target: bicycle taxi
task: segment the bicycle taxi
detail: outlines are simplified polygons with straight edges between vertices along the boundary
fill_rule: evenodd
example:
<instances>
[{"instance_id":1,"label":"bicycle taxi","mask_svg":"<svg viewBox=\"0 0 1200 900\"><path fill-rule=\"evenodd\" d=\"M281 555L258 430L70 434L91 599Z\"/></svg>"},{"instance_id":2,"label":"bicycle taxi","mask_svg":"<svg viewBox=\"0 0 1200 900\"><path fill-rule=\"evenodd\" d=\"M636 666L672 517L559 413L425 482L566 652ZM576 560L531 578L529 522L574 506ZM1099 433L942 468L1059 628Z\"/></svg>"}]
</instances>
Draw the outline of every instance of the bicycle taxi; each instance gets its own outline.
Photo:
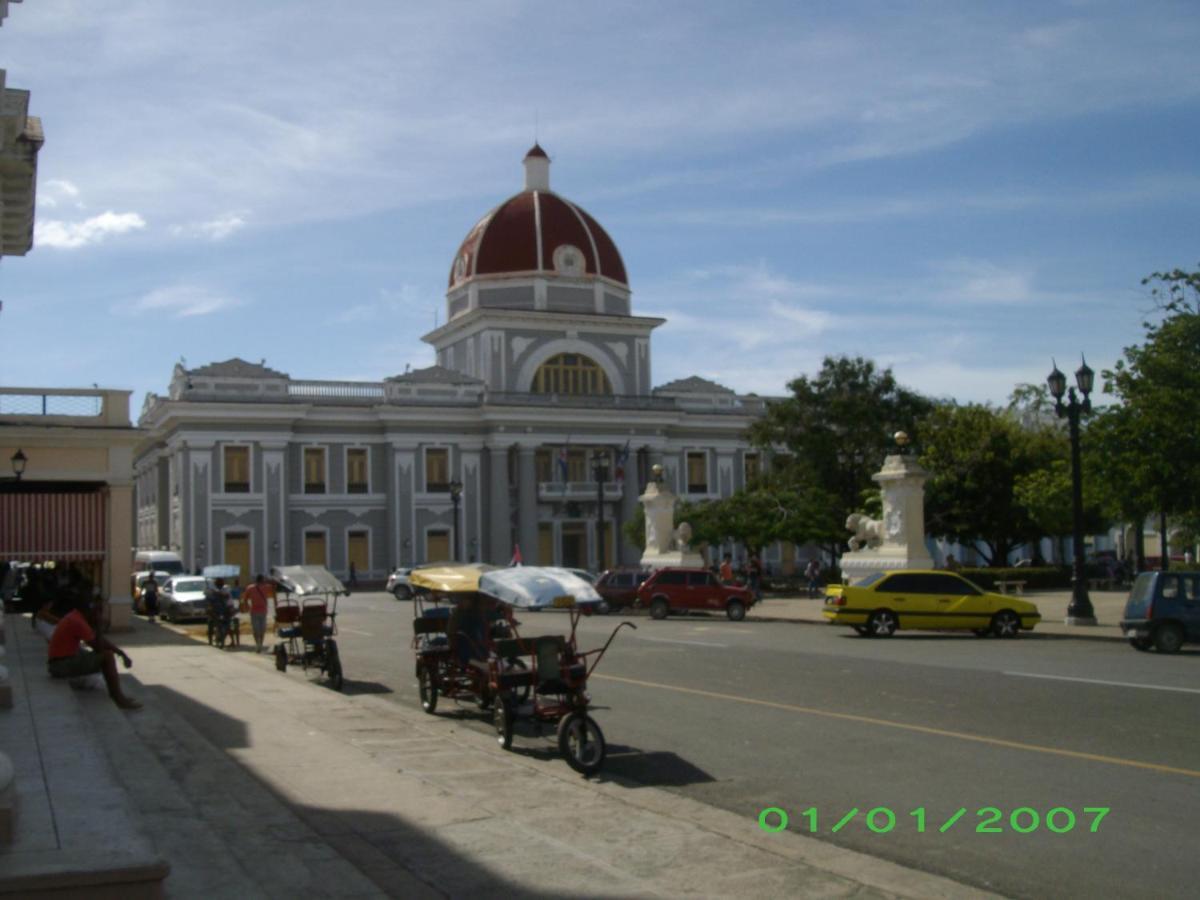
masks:
<instances>
[{"instance_id":1,"label":"bicycle taxi","mask_svg":"<svg viewBox=\"0 0 1200 900\"><path fill-rule=\"evenodd\" d=\"M319 669L334 689L340 691L343 685L343 675L337 643L334 637L337 633L336 619L337 597L350 593L338 579L323 566L311 565L271 567L270 576L275 585L274 609L275 633L281 640L275 644L274 651L276 668L285 672L288 664L301 665L306 671L311 667Z\"/></svg>"},{"instance_id":2,"label":"bicycle taxi","mask_svg":"<svg viewBox=\"0 0 1200 900\"><path fill-rule=\"evenodd\" d=\"M417 673L423 708L433 714L439 693L456 698L471 697L483 708L493 707L493 722L500 747L511 749L516 720L528 720L541 724L556 724L558 751L574 770L589 776L602 767L607 752L603 733L589 713L588 679L622 627L637 628L630 622L619 623L602 647L581 652L576 641L579 618L598 609L603 600L589 583L561 567L519 567L508 568L476 567L473 573L458 571L435 574L430 569L413 572L413 583L454 604L448 614L420 612L414 620ZM520 637L515 610L566 609L569 615L569 634ZM485 624L480 639L480 619Z\"/></svg>"},{"instance_id":3,"label":"bicycle taxi","mask_svg":"<svg viewBox=\"0 0 1200 900\"><path fill-rule=\"evenodd\" d=\"M410 584L413 589L413 646L416 656L416 672L422 709L431 714L435 712L439 698L474 701L484 710L490 706L493 698L488 681L477 666L471 664L471 659L486 659L490 653L493 636L507 636L512 626L492 604L488 604L479 594L479 577L494 567L483 564L445 564L414 569L410 575Z\"/></svg>"},{"instance_id":4,"label":"bicycle taxi","mask_svg":"<svg viewBox=\"0 0 1200 900\"><path fill-rule=\"evenodd\" d=\"M240 594L239 586L241 571L240 566L233 564L214 564L204 567L201 571L208 587L213 587L217 579L222 579L230 596L229 607L224 616L219 615L210 607L207 611L207 639L209 644L224 649L227 639L231 647L240 646L240 620L237 614L237 600Z\"/></svg>"}]
</instances>

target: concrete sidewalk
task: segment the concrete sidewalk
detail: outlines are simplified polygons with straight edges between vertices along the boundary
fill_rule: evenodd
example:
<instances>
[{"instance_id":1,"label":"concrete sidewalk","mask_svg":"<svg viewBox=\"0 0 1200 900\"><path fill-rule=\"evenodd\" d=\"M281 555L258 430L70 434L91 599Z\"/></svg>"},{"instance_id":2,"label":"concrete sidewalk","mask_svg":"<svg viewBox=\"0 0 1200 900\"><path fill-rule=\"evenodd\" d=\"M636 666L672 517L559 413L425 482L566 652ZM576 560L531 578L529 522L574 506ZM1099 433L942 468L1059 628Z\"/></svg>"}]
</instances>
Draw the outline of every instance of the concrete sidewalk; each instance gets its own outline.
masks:
<instances>
[{"instance_id":1,"label":"concrete sidewalk","mask_svg":"<svg viewBox=\"0 0 1200 900\"><path fill-rule=\"evenodd\" d=\"M243 897L305 894L336 897L362 896L859 897L970 897L986 895L956 883L791 833L766 834L757 825L758 808L736 816L657 789L601 776L588 781L574 774L554 752L551 737L518 730L513 752L503 752L488 734L461 724L474 710L431 716L368 694L342 695L294 670L279 674L267 655L216 650L165 627L139 621L122 643L134 658L130 690L147 708L118 718L125 731L109 734L127 790L147 816L159 851L170 860L169 895L186 897L235 892ZM87 701L109 703L99 691Z\"/></svg>"},{"instance_id":2,"label":"concrete sidewalk","mask_svg":"<svg viewBox=\"0 0 1200 900\"><path fill-rule=\"evenodd\" d=\"M1124 640L1119 623L1129 591L1091 591L1090 596L1098 623L1094 626L1069 626L1063 623L1071 597L1070 591L1046 591L1025 594L1019 598L1036 604L1044 620L1033 629L1032 635L1091 639ZM764 621L790 621L800 623L829 625L822 615L823 599L810 599L800 596L789 597L769 597L748 612L746 619Z\"/></svg>"}]
</instances>

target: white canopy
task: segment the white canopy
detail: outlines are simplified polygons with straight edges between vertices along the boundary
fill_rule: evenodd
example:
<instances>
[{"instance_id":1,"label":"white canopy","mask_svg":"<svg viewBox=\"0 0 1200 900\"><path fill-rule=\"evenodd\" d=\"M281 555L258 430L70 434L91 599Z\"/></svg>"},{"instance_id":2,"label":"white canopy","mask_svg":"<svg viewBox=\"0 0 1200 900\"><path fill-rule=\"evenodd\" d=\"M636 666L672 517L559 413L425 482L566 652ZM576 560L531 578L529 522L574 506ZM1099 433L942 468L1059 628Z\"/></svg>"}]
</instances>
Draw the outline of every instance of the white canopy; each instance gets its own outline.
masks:
<instances>
[{"instance_id":1,"label":"white canopy","mask_svg":"<svg viewBox=\"0 0 1200 900\"><path fill-rule=\"evenodd\" d=\"M349 593L343 584L323 566L316 565L275 566L271 570L272 577L288 592L299 595L322 594L345 594Z\"/></svg>"},{"instance_id":2,"label":"white canopy","mask_svg":"<svg viewBox=\"0 0 1200 900\"><path fill-rule=\"evenodd\" d=\"M479 590L513 607L529 609L534 608L589 606L601 603L602 599L593 586L578 576L563 568L520 566L493 570L482 574L479 579Z\"/></svg>"}]
</instances>

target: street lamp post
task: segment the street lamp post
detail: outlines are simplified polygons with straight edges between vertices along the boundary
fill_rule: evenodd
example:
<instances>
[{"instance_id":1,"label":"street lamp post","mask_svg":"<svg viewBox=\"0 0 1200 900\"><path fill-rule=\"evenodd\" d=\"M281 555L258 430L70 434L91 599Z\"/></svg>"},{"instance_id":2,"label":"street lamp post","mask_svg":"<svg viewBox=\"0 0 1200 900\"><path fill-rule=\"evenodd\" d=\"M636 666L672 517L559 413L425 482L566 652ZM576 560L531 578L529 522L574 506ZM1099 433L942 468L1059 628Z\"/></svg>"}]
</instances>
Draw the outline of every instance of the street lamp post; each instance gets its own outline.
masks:
<instances>
[{"instance_id":1,"label":"street lamp post","mask_svg":"<svg viewBox=\"0 0 1200 900\"><path fill-rule=\"evenodd\" d=\"M1084 362L1074 375L1082 400L1078 399L1075 386L1067 390L1065 374L1058 370L1056 364L1047 379L1049 390L1055 400L1056 415L1068 418L1071 451L1072 483L1073 569L1072 580L1072 595L1065 620L1066 625L1097 625L1092 604L1089 597L1084 560L1083 509L1079 423L1081 416L1091 411L1089 396L1094 385L1094 372ZM1064 393L1068 401L1063 404Z\"/></svg>"},{"instance_id":2,"label":"street lamp post","mask_svg":"<svg viewBox=\"0 0 1200 900\"><path fill-rule=\"evenodd\" d=\"M459 505L464 485L459 481L450 481L449 488L453 509L452 532L452 546L451 551L452 561L459 562Z\"/></svg>"},{"instance_id":3,"label":"street lamp post","mask_svg":"<svg viewBox=\"0 0 1200 900\"><path fill-rule=\"evenodd\" d=\"M608 475L608 456L605 451L597 450L593 455L593 472L597 486L597 571L602 573L605 569L604 498L604 485Z\"/></svg>"}]
</instances>

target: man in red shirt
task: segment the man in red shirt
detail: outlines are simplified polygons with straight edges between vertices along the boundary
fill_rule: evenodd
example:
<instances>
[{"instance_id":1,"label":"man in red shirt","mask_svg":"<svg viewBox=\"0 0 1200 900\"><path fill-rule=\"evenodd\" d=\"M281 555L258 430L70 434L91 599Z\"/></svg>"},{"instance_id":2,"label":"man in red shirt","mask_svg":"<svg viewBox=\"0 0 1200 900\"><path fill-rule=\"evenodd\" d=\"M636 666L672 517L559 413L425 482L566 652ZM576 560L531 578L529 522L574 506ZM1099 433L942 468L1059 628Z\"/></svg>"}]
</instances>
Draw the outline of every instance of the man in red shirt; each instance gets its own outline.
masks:
<instances>
[{"instance_id":1,"label":"man in red shirt","mask_svg":"<svg viewBox=\"0 0 1200 900\"><path fill-rule=\"evenodd\" d=\"M257 647L257 652L263 652L268 602L273 592L264 575L260 574L255 577L255 582L243 592L242 598L249 606L253 634Z\"/></svg>"},{"instance_id":2,"label":"man in red shirt","mask_svg":"<svg viewBox=\"0 0 1200 900\"><path fill-rule=\"evenodd\" d=\"M74 608L57 623L48 645L48 669L51 676L57 678L71 678L102 673L110 696L119 708L130 710L140 709L141 703L123 694L115 661L118 655L127 669L133 665L128 655L95 632L86 615L91 605L85 598L78 598L74 604ZM91 645L91 650L81 645L85 642Z\"/></svg>"}]
</instances>

